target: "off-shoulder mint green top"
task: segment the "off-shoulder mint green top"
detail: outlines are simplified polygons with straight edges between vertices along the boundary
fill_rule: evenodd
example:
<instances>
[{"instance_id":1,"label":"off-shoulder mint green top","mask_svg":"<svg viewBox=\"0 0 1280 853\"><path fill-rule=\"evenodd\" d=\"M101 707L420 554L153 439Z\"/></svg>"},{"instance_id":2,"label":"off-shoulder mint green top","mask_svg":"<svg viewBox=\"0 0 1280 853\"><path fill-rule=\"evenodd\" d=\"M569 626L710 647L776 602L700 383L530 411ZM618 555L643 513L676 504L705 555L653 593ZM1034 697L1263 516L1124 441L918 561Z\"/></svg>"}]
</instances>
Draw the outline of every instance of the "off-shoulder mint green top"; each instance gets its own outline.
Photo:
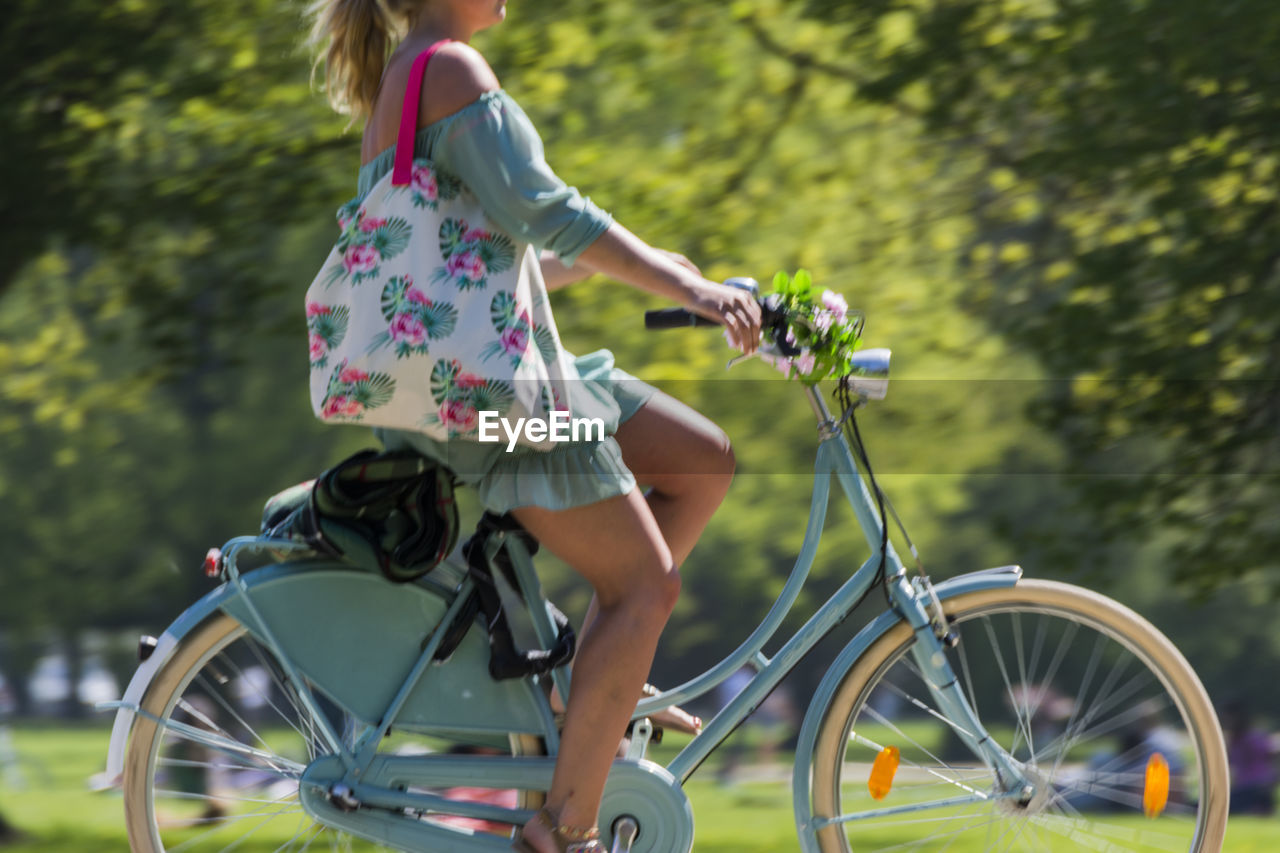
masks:
<instances>
[{"instance_id":1,"label":"off-shoulder mint green top","mask_svg":"<svg viewBox=\"0 0 1280 853\"><path fill-rule=\"evenodd\" d=\"M567 186L547 165L543 144L532 122L515 101L502 90L486 92L478 100L455 113L420 129L416 134L414 156L430 159L435 165L459 177L480 202L487 215L505 232L538 248L550 249L570 266L580 253L609 228L613 218L572 187ZM394 146L382 152L359 170L358 199L363 199L376 183L393 168Z\"/></svg>"},{"instance_id":2,"label":"off-shoulder mint green top","mask_svg":"<svg viewBox=\"0 0 1280 853\"><path fill-rule=\"evenodd\" d=\"M460 178L473 192L494 224L536 246L551 250L569 264L611 225L611 217L558 178L547 164L541 140L528 117L505 92L489 92L464 109L417 131L414 157L424 157ZM413 431L378 429L374 432L388 449L412 448L450 468L461 482L475 487L485 508L500 513L528 504L559 511L625 494L637 486L613 435L619 425L637 412L655 391L652 387L615 367L613 355L605 349L573 359L580 378L571 393L591 395L617 415L607 419L605 440L569 443L546 452L519 445L509 454L504 443L486 444L460 439L444 442ZM362 200L379 180L392 170L395 147L382 152L359 170L358 200Z\"/></svg>"}]
</instances>

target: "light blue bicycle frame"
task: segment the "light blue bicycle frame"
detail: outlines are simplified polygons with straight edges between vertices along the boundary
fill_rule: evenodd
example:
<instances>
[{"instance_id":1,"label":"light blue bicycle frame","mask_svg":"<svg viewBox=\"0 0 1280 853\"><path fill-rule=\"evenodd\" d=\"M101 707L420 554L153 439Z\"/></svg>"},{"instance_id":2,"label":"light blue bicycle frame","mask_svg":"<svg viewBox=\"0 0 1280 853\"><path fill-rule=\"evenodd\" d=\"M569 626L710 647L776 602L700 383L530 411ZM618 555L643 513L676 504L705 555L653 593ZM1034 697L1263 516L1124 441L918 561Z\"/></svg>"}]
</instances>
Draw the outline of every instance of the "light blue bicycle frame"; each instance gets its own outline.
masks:
<instances>
[{"instance_id":1,"label":"light blue bicycle frame","mask_svg":"<svg viewBox=\"0 0 1280 853\"><path fill-rule=\"evenodd\" d=\"M809 773L817 727L840 677L873 640L901 619L913 629L918 640L910 650L939 710L976 757L993 769L1000 781L1001 792L975 792L940 803L915 804L877 810L867 816L996 798L1029 796L1030 785L1019 764L989 737L968 703L942 651L946 626L934 593L925 583L911 581L891 542L882 544L884 529L873 496L861 476L851 448L842 431L843 423L833 418L816 386L804 389L818 422L820 440L815 463L815 481L803 544L783 590L763 621L733 653L697 678L637 704L635 720L708 693L746 663L757 670L753 678L666 767L676 785L682 783L748 717L796 664L846 617L882 576L893 607L864 627L832 665L814 697L797 749L793 791L802 848L813 850L812 834L823 826L857 819L864 815L814 818L809 815ZM236 613L277 653L285 674L311 712L319 734L342 767L354 793L360 795L360 777L378 758L377 747L430 667L436 650L471 589L472 579L460 578L454 597L378 724L370 727L349 747L327 718L255 605L245 578L235 568L235 556L243 550L290 547L291 543L247 537L230 542L225 552L229 592L214 605ZM794 605L811 569L825 522L833 477L839 483L864 534L872 555L771 659L761 652ZM539 642L549 647L556 635L530 558L520 539L497 533L489 540L489 558L502 546L508 550ZM521 778L520 787L536 788L549 774L555 758L510 758L440 757L432 762L475 783L484 784L483 766L500 768L506 779ZM452 802L427 794L378 793L370 801L385 807L431 808L482 819L527 820L532 813L475 803ZM942 599L968 590L1013 585L1021 572L1015 566L961 576L938 587ZM539 709L549 753L558 751L558 736L549 709L544 702ZM553 672L554 687L565 697L569 693L568 667ZM225 745L196 729L181 733L218 749ZM132 713L143 713L135 704L110 703Z\"/></svg>"},{"instance_id":2,"label":"light blue bicycle frame","mask_svg":"<svg viewBox=\"0 0 1280 853\"><path fill-rule=\"evenodd\" d=\"M763 621L735 652L700 676L661 695L640 701L635 716L641 717L707 693L743 665L750 664L758 671L752 681L705 726L703 730L667 767L682 782L748 716L815 645L846 618L879 577L884 528L871 493L858 470L851 447L815 385L804 389L819 423L820 442L815 463L815 481L805 535L800 552L780 596ZM931 613L927 598L909 582L903 564L890 541L883 548L885 563L883 576L895 614L885 614L889 619L869 627L868 642L900 617L910 625L920 640L911 650L940 708L972 751L998 772L1006 788L1020 790L1025 784L1017 762L989 738L967 702L944 656L936 627L938 614ZM873 554L771 659L762 654L763 646L773 637L795 602L814 562L825 521L833 474L843 490ZM807 790L807 782L796 773L797 794ZM995 582L1008 586L1018 573L1012 568L1002 573L1012 579ZM796 769L808 764L810 756L797 753Z\"/></svg>"}]
</instances>

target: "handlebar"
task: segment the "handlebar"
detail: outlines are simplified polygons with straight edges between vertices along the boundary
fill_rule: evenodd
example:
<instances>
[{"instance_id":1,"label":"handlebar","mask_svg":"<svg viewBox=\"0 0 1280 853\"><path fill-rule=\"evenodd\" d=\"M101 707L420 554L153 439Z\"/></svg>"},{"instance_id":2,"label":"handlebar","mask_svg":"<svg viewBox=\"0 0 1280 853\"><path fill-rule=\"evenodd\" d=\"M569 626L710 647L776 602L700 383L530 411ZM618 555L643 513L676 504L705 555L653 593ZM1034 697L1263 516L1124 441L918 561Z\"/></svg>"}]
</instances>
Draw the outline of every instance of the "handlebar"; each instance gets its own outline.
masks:
<instances>
[{"instance_id":1,"label":"handlebar","mask_svg":"<svg viewBox=\"0 0 1280 853\"><path fill-rule=\"evenodd\" d=\"M800 353L800 349L786 341L786 314L781 308L775 295L755 299L760 306L762 319L762 329L773 342L781 354L787 357L792 357ZM682 308L669 308L646 311L644 316L645 328L651 330L660 330L693 327L716 327L722 324Z\"/></svg>"},{"instance_id":2,"label":"handlebar","mask_svg":"<svg viewBox=\"0 0 1280 853\"><path fill-rule=\"evenodd\" d=\"M671 308L646 311L644 319L646 329L656 330L700 326L716 326L721 325L713 320L708 319L683 308Z\"/></svg>"}]
</instances>

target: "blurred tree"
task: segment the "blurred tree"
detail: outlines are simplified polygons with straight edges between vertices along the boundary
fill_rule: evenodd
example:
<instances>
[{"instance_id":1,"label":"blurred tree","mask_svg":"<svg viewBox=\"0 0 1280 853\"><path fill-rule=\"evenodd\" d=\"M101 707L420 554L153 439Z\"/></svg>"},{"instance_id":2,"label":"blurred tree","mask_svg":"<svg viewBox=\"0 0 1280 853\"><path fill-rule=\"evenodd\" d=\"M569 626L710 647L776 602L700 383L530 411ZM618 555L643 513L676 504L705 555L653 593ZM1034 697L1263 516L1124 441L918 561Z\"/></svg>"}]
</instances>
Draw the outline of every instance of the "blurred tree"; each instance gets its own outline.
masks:
<instances>
[{"instance_id":1,"label":"blurred tree","mask_svg":"<svg viewBox=\"0 0 1280 853\"><path fill-rule=\"evenodd\" d=\"M851 55L875 58L859 67L825 67L831 76L857 81L860 97L926 120L930 132L984 161L970 188L976 234L966 250L971 270L970 305L996 329L1035 353L1058 383L1045 398L1038 414L1066 444L1077 470L1095 475L1078 480L1081 503L1112 531L1168 530L1173 574L1201 590L1251 571L1266 571L1279 592L1280 527L1271 520L1280 489L1275 461L1280 440L1280 348L1280 209L1276 187L1280 130L1280 78L1275 74L1274 47L1280 37L1280 6L1264 0L1207 5L1193 0L1152 3L1135 0L888 0L879 3L808 0L808 14L844 25L832 31ZM758 36L781 50L757 19Z\"/></svg>"},{"instance_id":2,"label":"blurred tree","mask_svg":"<svg viewBox=\"0 0 1280 853\"><path fill-rule=\"evenodd\" d=\"M311 220L335 198L336 153L347 154L348 142L307 85L306 58L298 51L299 9L270 0L175 3L157 0L105 5L75 0L60 5L56 14L37 0L17 0L6 9L0 89L0 177L6 189L0 201L0 248L7 262L0 276L0 294L6 291L24 266L54 248L73 255L75 267L114 276L111 305L128 304L142 316L133 332L164 357L146 364L149 371L169 376L216 362L208 351L207 328L242 322L265 293L297 284L291 277L271 275L275 242L262 239L264 225L278 232L294 220Z\"/></svg>"},{"instance_id":3,"label":"blurred tree","mask_svg":"<svg viewBox=\"0 0 1280 853\"><path fill-rule=\"evenodd\" d=\"M0 845L7 845L15 843L22 840L22 836L12 824L0 812Z\"/></svg>"},{"instance_id":4,"label":"blurred tree","mask_svg":"<svg viewBox=\"0 0 1280 853\"><path fill-rule=\"evenodd\" d=\"M359 142L308 87L298 7L262 0L90 4L73 0L66 11L87 34L68 40L65 25L31 0L17 0L2 38L9 51L0 114L15 130L0 140L7 269L0 279L0 495L11 510L0 524L11 550L0 578L0 623L7 628L161 623L202 590L194 569L207 546L254 527L261 498L370 440L361 431L320 428L307 412L301 295L334 234L329 213L353 193ZM1008 560L989 539L989 515L946 516L972 506L967 474L1002 469L1010 445L1023 447L1020 465L1062 464L1052 448L1018 418L1021 395L981 393L1040 371L958 309L960 294L1029 346L1058 339L1029 331L1042 310L1017 288L1065 282L1044 248L1008 249L1031 226L1002 211L1021 211L1039 229L1055 173L1024 137L1040 127L1011 100L1041 91L1040 115L1065 98L1048 75L1009 60L1009 92L982 63L999 50L998 23L1041 5L964 2L781 3L775 0L727 4L674 0L645 4L566 1L512 6L511 19L476 42L541 129L556 170L653 243L685 252L714 277L803 267L870 313L869 342L899 346L891 398L863 417L874 461L927 556L944 574ZM686 592L667 633L658 677L679 677L731 650L775 597L799 543L812 478L813 424L796 390L757 362L723 383L724 348L715 334L644 335L639 314L655 301L635 291L592 280L554 296L560 328L572 350L610 346L621 364L712 415L735 440L740 474L729 499L686 568ZM857 527L837 508L805 606L838 585L868 553ZM1071 193L1051 214L1057 229L1112 208ZM1003 529L1019 531L1052 497L1000 504ZM557 593L582 598L581 587L559 574ZM978 55L943 45L949 27ZM1141 206L1119 194L1113 207L1129 216ZM1000 291L983 289L996 261ZM1073 170L1087 167L1087 152L1076 149Z\"/></svg>"},{"instance_id":5,"label":"blurred tree","mask_svg":"<svg viewBox=\"0 0 1280 853\"><path fill-rule=\"evenodd\" d=\"M352 191L358 143L307 86L298 10L262 0L192 3L176 11L155 0L119 7L72 5L91 38L68 41L40 6L23 1L14 12L11 97L6 101L29 149L0 160L2 169L27 160L79 206L63 220L40 200L40 227L25 233L5 295L0 475L15 512L1 523L16 555L0 584L13 594L4 624L75 626L146 623L187 603L198 589L191 570L209 543L252 528L253 505L271 489L321 467L335 444L361 442L354 431L328 431L308 422L299 297L333 233L327 217ZM750 29L730 26L722 8L682 0L643 7L569 0L555 8L525 5L479 42L504 81L539 123L555 167L647 238L696 258L713 277L808 266L826 283L871 310L876 340L919 340L900 365L907 375L950 376L962 353L994 372L1008 369L1000 347L954 317L949 285L956 263L935 247L959 245L968 227L945 206L919 204L917 188L939 171L939 147L910 143L920 122L879 105L855 102L853 86L832 86L819 72L762 54ZM654 301L628 289L590 281L556 296L561 327L574 350L609 345L629 367L717 417L737 443L741 474L733 496L688 567L689 587L666 641L676 668L701 666L733 646L742 633L740 614L767 608L798 545L811 479L812 425L796 391L759 364L741 368L743 381L720 382L725 353L716 335L644 336L639 314ZM896 493L929 509L954 502L956 480L926 475L964 471L1018 431L1002 414L934 394L911 398L882 416L898 428L926 410L925 433L950 419L966 439L922 441L887 464L912 466ZM819 591L831 589L865 556L861 535L848 523L835 527L817 569ZM796 44L819 47L831 39L824 29L778 7L770 13ZM916 537L926 541L940 529L926 522ZM59 106L45 115L37 91Z\"/></svg>"}]
</instances>

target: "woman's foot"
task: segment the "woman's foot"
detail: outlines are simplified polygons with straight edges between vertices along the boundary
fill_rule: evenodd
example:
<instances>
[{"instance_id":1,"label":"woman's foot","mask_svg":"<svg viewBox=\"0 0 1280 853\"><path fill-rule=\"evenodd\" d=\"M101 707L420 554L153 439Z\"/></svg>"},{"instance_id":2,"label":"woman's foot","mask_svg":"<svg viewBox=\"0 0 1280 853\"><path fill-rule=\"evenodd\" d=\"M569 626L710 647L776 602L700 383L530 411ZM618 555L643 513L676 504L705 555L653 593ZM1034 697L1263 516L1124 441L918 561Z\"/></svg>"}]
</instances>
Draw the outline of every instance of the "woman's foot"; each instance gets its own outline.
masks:
<instances>
[{"instance_id":1,"label":"woman's foot","mask_svg":"<svg viewBox=\"0 0 1280 853\"><path fill-rule=\"evenodd\" d=\"M606 853L599 839L600 835L598 827L575 827L559 824L557 817L545 806L534 818L517 832L512 849L524 853Z\"/></svg>"},{"instance_id":2,"label":"woman's foot","mask_svg":"<svg viewBox=\"0 0 1280 853\"><path fill-rule=\"evenodd\" d=\"M690 714L679 707L673 705L650 716L652 723L658 727L695 735L700 733L702 726L701 718ZM646 698L658 695L661 691L653 685L646 683L642 689L642 696Z\"/></svg>"},{"instance_id":3,"label":"woman's foot","mask_svg":"<svg viewBox=\"0 0 1280 853\"><path fill-rule=\"evenodd\" d=\"M655 727L695 735L700 733L703 723L700 717L693 715L674 705L652 714L649 718ZM557 691L551 690L550 703L554 714L563 715L564 707ZM642 689L641 699L658 695L662 691L647 682ZM621 751L625 754L625 746Z\"/></svg>"}]
</instances>

